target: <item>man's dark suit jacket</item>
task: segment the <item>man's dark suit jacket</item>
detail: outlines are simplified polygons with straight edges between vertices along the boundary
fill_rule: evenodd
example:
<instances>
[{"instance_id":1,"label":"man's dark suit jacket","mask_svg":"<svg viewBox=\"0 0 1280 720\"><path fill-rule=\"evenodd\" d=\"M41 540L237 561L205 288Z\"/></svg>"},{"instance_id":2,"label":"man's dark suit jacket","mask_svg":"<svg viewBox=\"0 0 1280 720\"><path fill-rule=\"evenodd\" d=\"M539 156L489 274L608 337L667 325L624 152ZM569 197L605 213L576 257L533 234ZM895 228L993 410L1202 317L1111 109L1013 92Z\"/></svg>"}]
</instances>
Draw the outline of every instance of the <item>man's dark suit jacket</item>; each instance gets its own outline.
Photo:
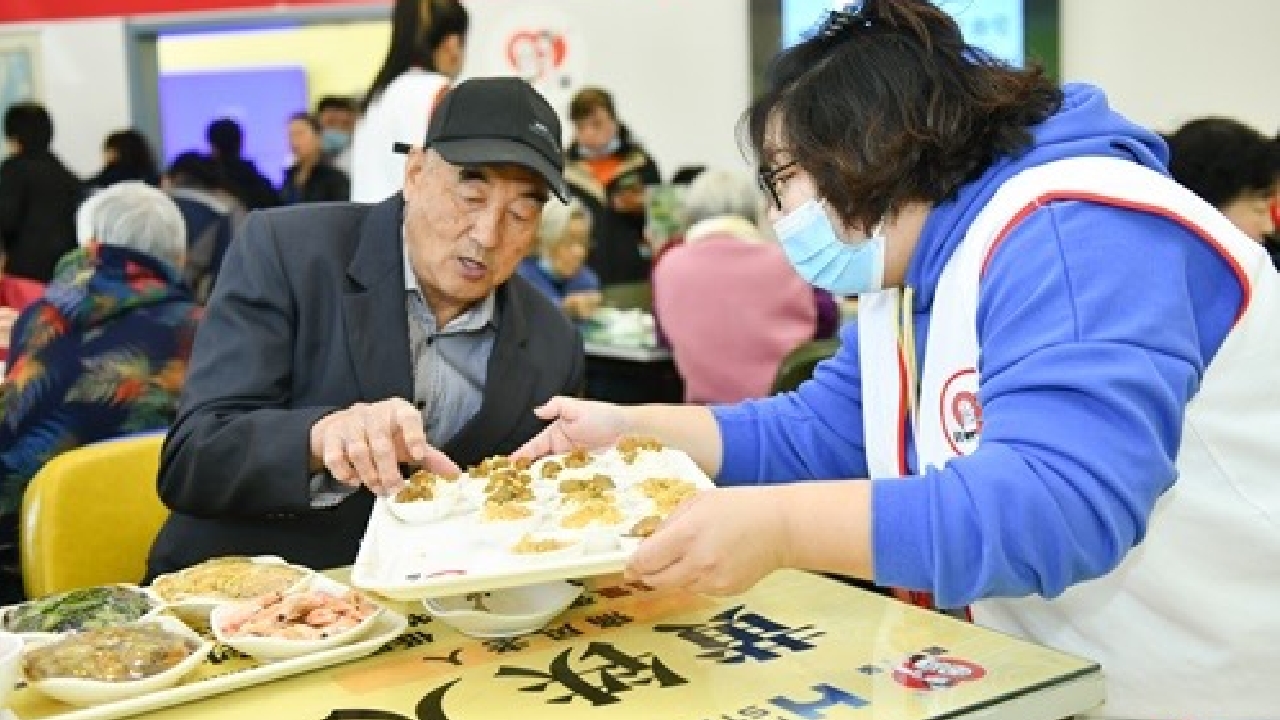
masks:
<instances>
[{"instance_id":1,"label":"man's dark suit jacket","mask_svg":"<svg viewBox=\"0 0 1280 720\"><path fill-rule=\"evenodd\" d=\"M230 251L198 334L177 418L164 444L159 481L160 497L173 512L152 545L148 575L172 571L221 554L272 554L321 570L352 563L372 507L373 495L364 487L332 509L310 509L309 430L320 417L356 403L399 397L412 401L413 388L401 238L403 202L399 195L377 205L317 204L251 213ZM567 319L536 290L515 275L497 291L498 323L481 410L441 449L464 468L492 454L510 453L542 428L531 409L557 394L577 394L583 385L584 361L581 339Z\"/></svg>"}]
</instances>

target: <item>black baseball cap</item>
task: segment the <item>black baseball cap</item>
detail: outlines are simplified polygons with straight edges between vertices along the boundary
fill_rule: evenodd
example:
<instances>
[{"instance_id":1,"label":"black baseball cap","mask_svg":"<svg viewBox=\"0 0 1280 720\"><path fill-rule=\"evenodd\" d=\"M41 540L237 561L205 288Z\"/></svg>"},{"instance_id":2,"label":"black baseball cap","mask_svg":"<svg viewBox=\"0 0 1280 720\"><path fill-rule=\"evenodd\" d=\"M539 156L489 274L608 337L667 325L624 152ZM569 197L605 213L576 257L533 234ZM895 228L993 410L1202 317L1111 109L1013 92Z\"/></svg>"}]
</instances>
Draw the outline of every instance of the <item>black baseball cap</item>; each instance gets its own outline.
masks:
<instances>
[{"instance_id":1,"label":"black baseball cap","mask_svg":"<svg viewBox=\"0 0 1280 720\"><path fill-rule=\"evenodd\" d=\"M563 202L568 203L569 192L563 176L564 156L561 144L561 123L556 113L539 92L522 79L511 77L479 77L463 81L448 91L432 115L423 146L433 148L446 160L455 165L513 164L528 168L544 179L553 193ZM398 152L408 152L408 146L398 142L393 148Z\"/></svg>"}]
</instances>

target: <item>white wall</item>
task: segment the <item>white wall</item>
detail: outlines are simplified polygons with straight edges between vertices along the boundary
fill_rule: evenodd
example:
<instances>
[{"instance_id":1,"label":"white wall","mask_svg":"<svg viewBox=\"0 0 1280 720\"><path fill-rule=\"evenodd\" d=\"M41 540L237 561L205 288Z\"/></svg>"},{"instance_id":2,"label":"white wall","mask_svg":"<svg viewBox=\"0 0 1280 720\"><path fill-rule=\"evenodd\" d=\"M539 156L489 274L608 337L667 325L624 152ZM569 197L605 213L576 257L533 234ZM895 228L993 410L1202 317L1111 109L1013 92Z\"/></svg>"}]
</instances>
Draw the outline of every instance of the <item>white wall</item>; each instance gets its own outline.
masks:
<instances>
[{"instance_id":1,"label":"white wall","mask_svg":"<svg viewBox=\"0 0 1280 720\"><path fill-rule=\"evenodd\" d=\"M97 172L101 163L101 144L107 133L130 126L129 104L123 23L115 18L40 24L14 24L0 27L0 36L11 32L37 35L41 46L40 63L42 101L53 117L55 130L53 149L74 172L85 178Z\"/></svg>"},{"instance_id":2,"label":"white wall","mask_svg":"<svg viewBox=\"0 0 1280 720\"><path fill-rule=\"evenodd\" d=\"M667 175L679 164L695 162L733 166L742 162L733 140L734 121L749 100L748 2L740 0L467 0L476 21L469 61L477 54L486 29L500 26L505 13L514 7L550 6L572 16L586 42L585 82L600 84L616 92L621 116L651 148ZM1179 0L1062 0L1062 50L1064 79L1095 82L1108 91L1114 104L1136 121L1160 129L1172 129L1186 119L1205 114L1234 116L1270 134L1280 128L1280 95L1272 81L1280 67L1280 43L1276 43L1276 28L1280 28L1280 3L1275 0L1221 0L1208 4ZM1 26L0 33L37 32L41 35L45 100L56 118L55 150L82 176L97 170L100 142L107 132L129 125L123 22L115 19Z\"/></svg>"},{"instance_id":3,"label":"white wall","mask_svg":"<svg viewBox=\"0 0 1280 720\"><path fill-rule=\"evenodd\" d=\"M1204 115L1218 115L1236 118L1271 136L1280 130L1280 93L1275 79L1280 68L1280 5L1276 0L1216 0L1207 3L1188 0L1061 0L1063 79L1097 83L1107 92L1114 106L1133 120L1158 130L1172 130L1187 120Z\"/></svg>"},{"instance_id":4,"label":"white wall","mask_svg":"<svg viewBox=\"0 0 1280 720\"><path fill-rule=\"evenodd\" d=\"M503 71L498 62L502 48L492 47L492 40L513 28L513 16L536 17L541 12L568 22L582 44L585 52L580 65L570 57L567 63L576 73L567 79L576 87L598 84L613 93L620 117L652 153L666 178L683 163L747 169L734 137L735 122L750 100L749 3L745 0L569 0L466 0L473 22L467 56L467 73L486 74ZM552 98L568 129L568 92Z\"/></svg>"}]
</instances>

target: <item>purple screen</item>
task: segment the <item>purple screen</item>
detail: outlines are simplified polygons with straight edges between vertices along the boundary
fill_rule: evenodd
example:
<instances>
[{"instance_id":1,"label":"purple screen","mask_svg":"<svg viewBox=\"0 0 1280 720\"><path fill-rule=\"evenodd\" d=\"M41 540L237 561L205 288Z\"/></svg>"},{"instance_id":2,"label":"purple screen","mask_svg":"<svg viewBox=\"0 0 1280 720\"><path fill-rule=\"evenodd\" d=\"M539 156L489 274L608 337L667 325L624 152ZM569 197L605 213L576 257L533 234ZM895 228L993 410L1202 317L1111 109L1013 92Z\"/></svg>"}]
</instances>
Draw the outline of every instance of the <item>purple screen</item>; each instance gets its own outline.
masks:
<instances>
[{"instance_id":1,"label":"purple screen","mask_svg":"<svg viewBox=\"0 0 1280 720\"><path fill-rule=\"evenodd\" d=\"M308 109L306 73L303 67L264 67L228 70L167 72L161 74L159 81L159 102L162 139L166 166L176 155L189 150L209 152L205 134L208 124L217 118L228 117L240 123L244 132L244 156L253 161L262 173L278 187L282 182L284 171L291 159L287 138L287 125L290 114Z\"/></svg>"}]
</instances>

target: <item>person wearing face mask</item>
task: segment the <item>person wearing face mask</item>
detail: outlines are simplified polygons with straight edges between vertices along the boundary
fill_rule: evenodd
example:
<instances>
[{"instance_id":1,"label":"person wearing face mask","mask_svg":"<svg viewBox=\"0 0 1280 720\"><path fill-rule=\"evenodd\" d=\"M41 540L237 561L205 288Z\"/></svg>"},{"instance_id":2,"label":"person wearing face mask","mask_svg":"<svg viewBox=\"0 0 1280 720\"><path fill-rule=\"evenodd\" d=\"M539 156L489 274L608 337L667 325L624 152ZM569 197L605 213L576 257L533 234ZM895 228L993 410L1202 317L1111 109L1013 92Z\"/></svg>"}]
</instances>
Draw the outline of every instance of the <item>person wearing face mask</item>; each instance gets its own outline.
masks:
<instances>
[{"instance_id":1,"label":"person wearing face mask","mask_svg":"<svg viewBox=\"0 0 1280 720\"><path fill-rule=\"evenodd\" d=\"M321 127L321 136L322 150L326 159L335 167L350 175L352 137L359 114L358 106L353 99L343 96L330 95L322 98L316 103L315 116Z\"/></svg>"},{"instance_id":2,"label":"person wearing face mask","mask_svg":"<svg viewBox=\"0 0 1280 720\"><path fill-rule=\"evenodd\" d=\"M661 183L661 174L653 158L633 137L628 127L619 120L613 98L605 89L586 86L577 92L570 103L569 114L574 127L574 141L569 146L566 179L575 196L582 200L593 218L592 252L587 262L598 275L602 284L607 285L648 281L650 266L643 237L645 221L645 187Z\"/></svg>"},{"instance_id":3,"label":"person wearing face mask","mask_svg":"<svg viewBox=\"0 0 1280 720\"><path fill-rule=\"evenodd\" d=\"M458 0L397 0L393 5L391 39L386 56L361 104L363 115L356 124L352 140L350 169L351 199L358 202L380 202L400 191L406 161L401 156L387 153L385 149L394 143L415 144L422 137L433 112L461 70L469 22L468 12Z\"/></svg>"},{"instance_id":4,"label":"person wearing face mask","mask_svg":"<svg viewBox=\"0 0 1280 720\"><path fill-rule=\"evenodd\" d=\"M1088 717L1151 720L1272 718L1280 696L1269 674L1280 633L1280 587L1267 573L1280 555L1280 493L1275 492L1280 430L1280 280L1264 250L1209 204L1169 178L1163 140L1112 111L1098 88L1055 84L1037 68L1015 69L966 44L954 19L927 0L867 0L827 14L808 39L781 54L745 122L780 243L802 277L837 294L860 294L859 318L842 329L842 349L795 392L726 407L616 406L559 397L536 411L553 425L517 452L516 458L607 444L625 433L647 433L687 452L721 486L688 499L632 556L626 573L650 586L722 595L740 593L779 566L865 577L946 609L968 607L980 624L1095 660L1105 669L1107 700Z\"/></svg>"},{"instance_id":5,"label":"person wearing face mask","mask_svg":"<svg viewBox=\"0 0 1280 720\"><path fill-rule=\"evenodd\" d=\"M523 260L517 270L520 275L560 306L572 320L583 320L591 316L601 305L600 283L594 272L586 264L590 235L590 217L579 200L575 199L567 205L550 204L544 209L537 236L538 253Z\"/></svg>"}]
</instances>

